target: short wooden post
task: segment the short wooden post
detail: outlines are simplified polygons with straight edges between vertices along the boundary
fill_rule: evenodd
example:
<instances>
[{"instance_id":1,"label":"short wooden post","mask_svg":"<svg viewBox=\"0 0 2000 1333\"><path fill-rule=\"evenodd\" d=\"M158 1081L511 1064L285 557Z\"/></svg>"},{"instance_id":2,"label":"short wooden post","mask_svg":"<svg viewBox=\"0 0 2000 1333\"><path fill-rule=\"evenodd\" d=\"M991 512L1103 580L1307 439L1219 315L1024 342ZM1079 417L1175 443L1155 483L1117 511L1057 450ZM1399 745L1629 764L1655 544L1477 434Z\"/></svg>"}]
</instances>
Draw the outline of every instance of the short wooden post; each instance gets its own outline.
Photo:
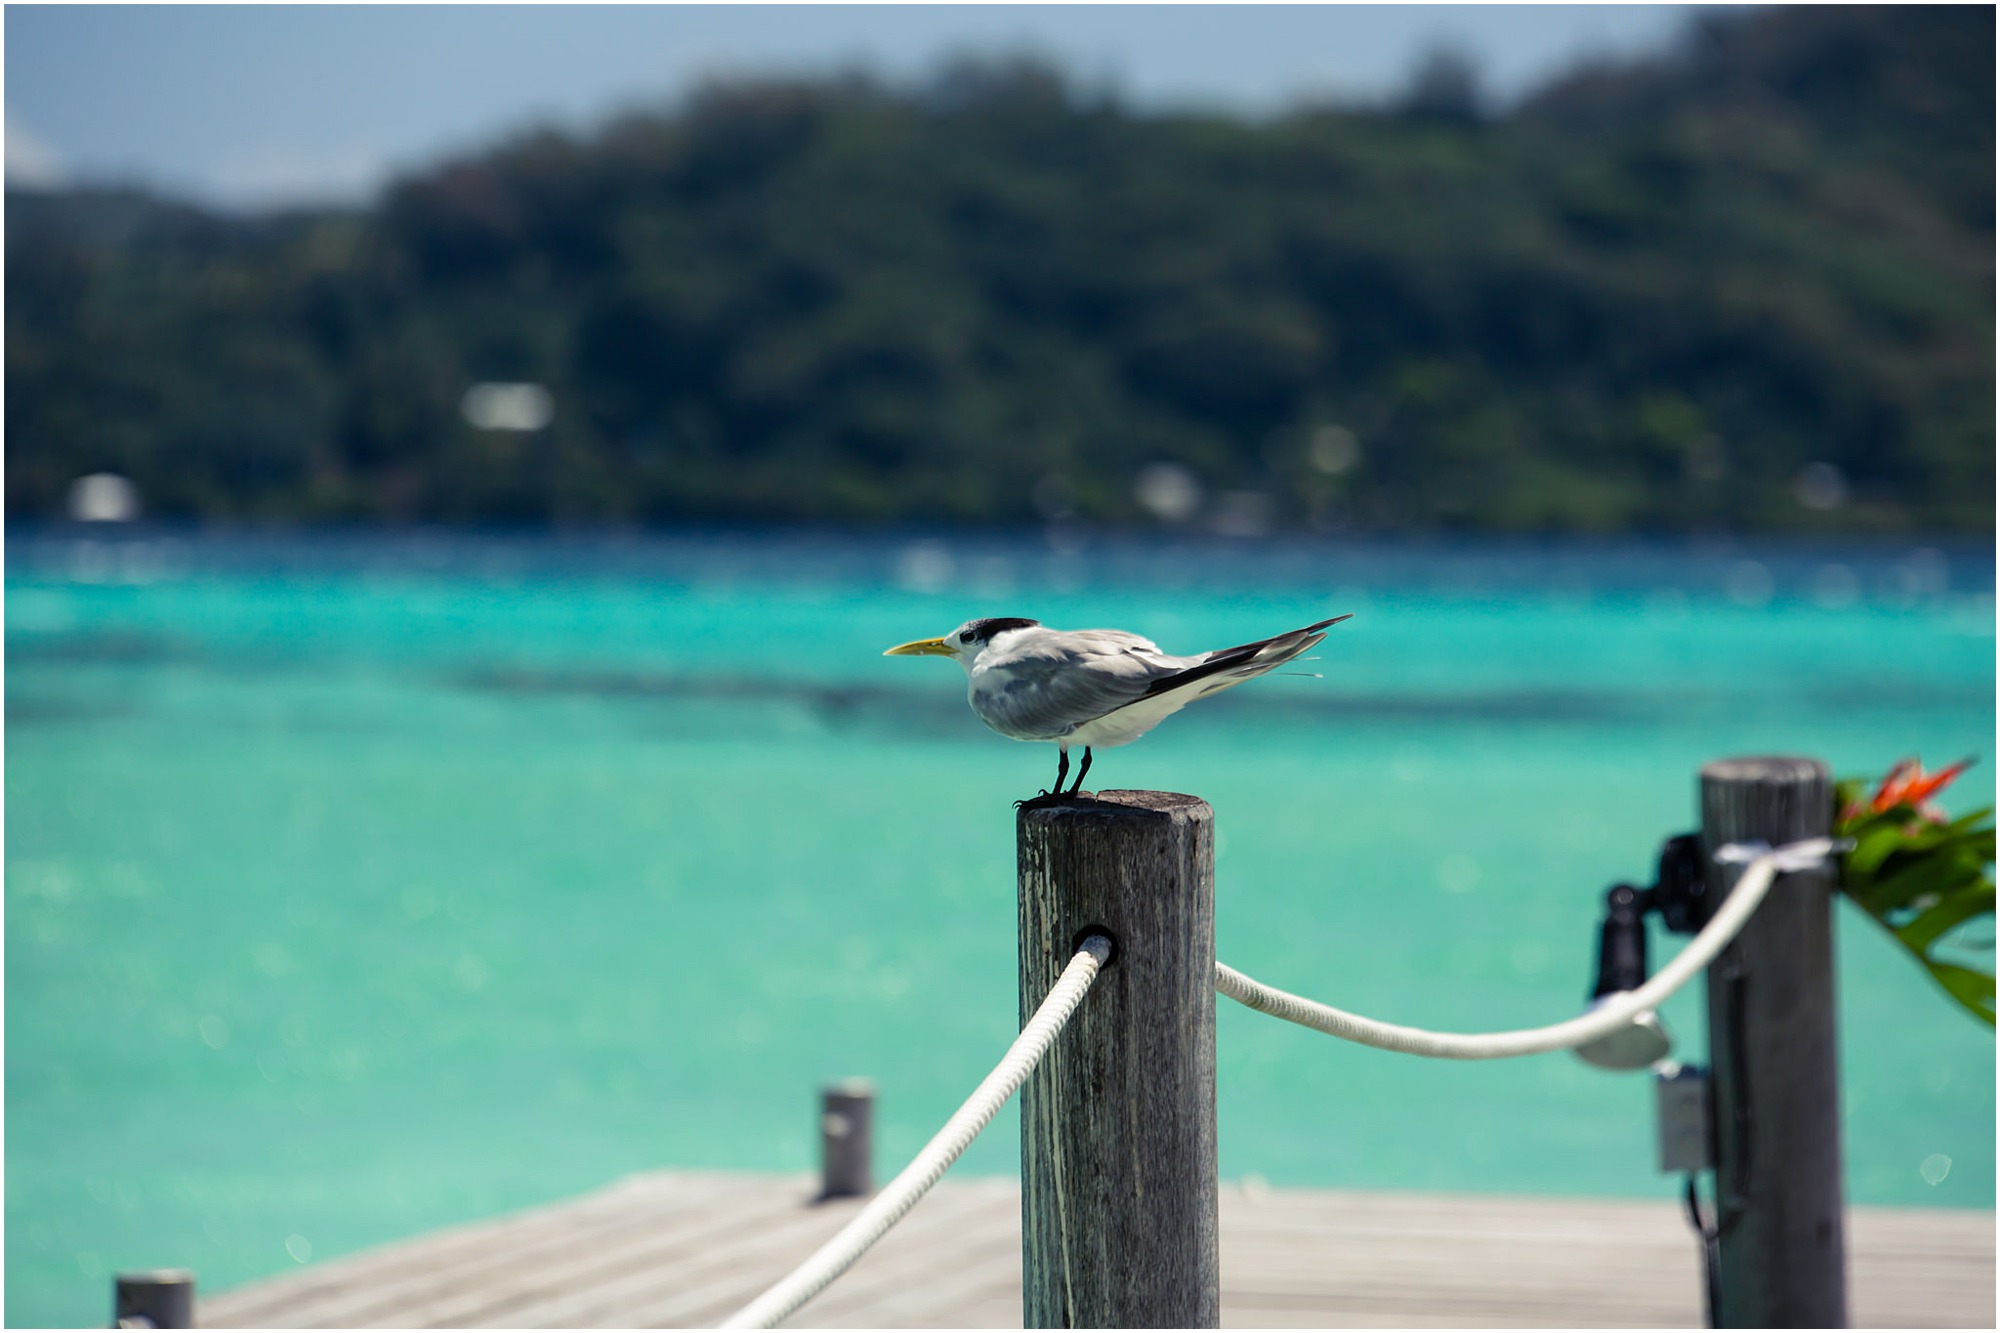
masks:
<instances>
[{"instance_id":1,"label":"short wooden post","mask_svg":"<svg viewBox=\"0 0 2000 1333\"><path fill-rule=\"evenodd\" d=\"M1781 876L1740 935L1709 967L1707 986L1713 1103L1718 1238L1714 1320L1717 1327L1846 1327L1848 1320L1832 928L1833 871L1830 867ZM1720 760L1701 769L1702 838L1707 851L1732 841L1762 840L1774 846L1829 834L1833 796L1827 768L1815 759L1773 757ZM1743 869L1709 862L1710 900L1719 903Z\"/></svg>"},{"instance_id":2,"label":"short wooden post","mask_svg":"<svg viewBox=\"0 0 2000 1333\"><path fill-rule=\"evenodd\" d=\"M191 1329L195 1327L195 1276L191 1271L180 1269L162 1269L118 1274L114 1280L114 1328Z\"/></svg>"},{"instance_id":3,"label":"short wooden post","mask_svg":"<svg viewBox=\"0 0 2000 1333\"><path fill-rule=\"evenodd\" d=\"M1045 996L1091 928L1110 936L1115 951L1092 991L1022 1091L1024 1326L1030 1328L1219 1328L1212 809L1196 797L1160 792L1118 791L1022 808L1018 820L1020 1007L1023 1023Z\"/></svg>"},{"instance_id":4,"label":"short wooden post","mask_svg":"<svg viewBox=\"0 0 2000 1333\"><path fill-rule=\"evenodd\" d=\"M864 1197L872 1193L872 1130L873 1086L863 1079L849 1079L822 1089L821 1126L822 1162L821 1200L850 1197Z\"/></svg>"}]
</instances>

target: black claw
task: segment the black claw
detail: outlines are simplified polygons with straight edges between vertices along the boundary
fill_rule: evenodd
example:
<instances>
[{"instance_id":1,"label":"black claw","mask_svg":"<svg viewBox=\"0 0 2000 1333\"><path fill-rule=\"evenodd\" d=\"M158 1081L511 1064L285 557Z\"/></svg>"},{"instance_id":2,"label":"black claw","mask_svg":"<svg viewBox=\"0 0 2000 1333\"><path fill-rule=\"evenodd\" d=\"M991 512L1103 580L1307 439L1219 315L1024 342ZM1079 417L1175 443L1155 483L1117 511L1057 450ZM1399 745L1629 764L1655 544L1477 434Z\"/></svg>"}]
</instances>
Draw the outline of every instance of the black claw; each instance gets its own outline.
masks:
<instances>
[{"instance_id":1,"label":"black claw","mask_svg":"<svg viewBox=\"0 0 2000 1333\"><path fill-rule=\"evenodd\" d=\"M1053 789L1041 791L1035 797L1013 802L1017 810L1027 806L1056 801L1077 796L1084 776L1091 764L1092 754L1090 747L1086 746L1083 759L1074 783L1065 791L1064 784L1068 774L1069 760L1067 749L1059 750L1058 774Z\"/></svg>"}]
</instances>

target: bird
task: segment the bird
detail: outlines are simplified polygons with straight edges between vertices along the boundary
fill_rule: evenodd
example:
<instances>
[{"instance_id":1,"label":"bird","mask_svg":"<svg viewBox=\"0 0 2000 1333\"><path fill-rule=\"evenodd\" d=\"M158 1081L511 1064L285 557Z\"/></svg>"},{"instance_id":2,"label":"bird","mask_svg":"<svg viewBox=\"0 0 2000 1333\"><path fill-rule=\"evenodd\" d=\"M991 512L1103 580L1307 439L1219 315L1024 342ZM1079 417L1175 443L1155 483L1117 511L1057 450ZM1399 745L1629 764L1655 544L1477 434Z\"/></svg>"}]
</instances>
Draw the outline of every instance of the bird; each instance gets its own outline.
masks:
<instances>
[{"instance_id":1,"label":"bird","mask_svg":"<svg viewBox=\"0 0 2000 1333\"><path fill-rule=\"evenodd\" d=\"M970 709L992 730L1013 740L1053 742L1060 748L1056 785L1036 799L1076 796L1092 763L1094 748L1129 744L1193 701L1238 685L1295 659L1324 640L1326 628L1352 617L1349 613L1254 642L1189 656L1170 655L1139 634L1113 629L1062 631L1021 616L971 619L943 637L913 641L886 649L884 656L936 655L951 658L967 672ZM1071 747L1082 745L1084 754L1073 786L1064 792Z\"/></svg>"}]
</instances>

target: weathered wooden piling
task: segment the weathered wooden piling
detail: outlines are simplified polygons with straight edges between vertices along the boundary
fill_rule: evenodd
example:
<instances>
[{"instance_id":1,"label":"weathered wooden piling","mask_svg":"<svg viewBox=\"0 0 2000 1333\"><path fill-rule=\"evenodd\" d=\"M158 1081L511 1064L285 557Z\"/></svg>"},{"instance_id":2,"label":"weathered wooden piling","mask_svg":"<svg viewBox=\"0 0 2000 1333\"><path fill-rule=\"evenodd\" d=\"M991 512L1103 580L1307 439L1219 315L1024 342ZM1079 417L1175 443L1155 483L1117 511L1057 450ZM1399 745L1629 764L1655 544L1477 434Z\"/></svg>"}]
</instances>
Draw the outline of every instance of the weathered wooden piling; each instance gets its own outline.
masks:
<instances>
[{"instance_id":1,"label":"weathered wooden piling","mask_svg":"<svg viewBox=\"0 0 2000 1333\"><path fill-rule=\"evenodd\" d=\"M1024 1023L1057 979L1081 938L1094 929L1113 940L1112 962L1022 1092L1023 1317L1026 1328L1220 1327L1215 1059L1213 811L1196 797L1160 792L1116 791L1023 807L1017 820L1020 1010Z\"/></svg>"},{"instance_id":2,"label":"weathered wooden piling","mask_svg":"<svg viewBox=\"0 0 2000 1333\"><path fill-rule=\"evenodd\" d=\"M820 1200L867 1196L873 1192L872 1167L872 1120L874 1089L865 1079L849 1079L823 1088L821 1102L822 1184Z\"/></svg>"},{"instance_id":3,"label":"weathered wooden piling","mask_svg":"<svg viewBox=\"0 0 2000 1333\"><path fill-rule=\"evenodd\" d=\"M1707 969L1718 1233L1714 1320L1716 1327L1846 1327L1848 1318L1832 923L1834 869L1830 866L1781 876L1741 934ZM1709 851L1732 841L1762 840L1774 846L1829 834L1833 796L1827 768L1814 759L1772 757L1720 760L1701 769L1702 840ZM1710 900L1719 903L1743 868L1710 863Z\"/></svg>"},{"instance_id":4,"label":"weathered wooden piling","mask_svg":"<svg viewBox=\"0 0 2000 1333\"><path fill-rule=\"evenodd\" d=\"M114 1280L114 1303L113 1326L121 1328L189 1329L195 1328L195 1275L186 1269L159 1269L117 1274Z\"/></svg>"}]
</instances>

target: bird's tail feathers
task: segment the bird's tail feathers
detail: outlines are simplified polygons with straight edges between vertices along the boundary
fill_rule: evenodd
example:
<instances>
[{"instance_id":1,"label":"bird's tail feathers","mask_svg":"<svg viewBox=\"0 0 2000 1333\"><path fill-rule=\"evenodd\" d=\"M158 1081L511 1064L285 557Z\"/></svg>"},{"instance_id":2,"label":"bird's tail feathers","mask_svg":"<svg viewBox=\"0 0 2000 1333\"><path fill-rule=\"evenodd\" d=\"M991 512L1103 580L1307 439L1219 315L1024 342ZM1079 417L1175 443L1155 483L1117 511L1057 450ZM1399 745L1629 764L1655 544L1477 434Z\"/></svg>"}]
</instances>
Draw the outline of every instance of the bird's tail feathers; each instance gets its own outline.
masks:
<instances>
[{"instance_id":1,"label":"bird's tail feathers","mask_svg":"<svg viewBox=\"0 0 2000 1333\"><path fill-rule=\"evenodd\" d=\"M1308 652L1326 638L1325 628L1349 617L1344 615L1264 640L1212 652L1195 666L1154 682L1144 697L1153 697L1175 692L1206 678L1214 681L1200 692L1204 695L1222 690L1264 674Z\"/></svg>"},{"instance_id":2,"label":"bird's tail feathers","mask_svg":"<svg viewBox=\"0 0 2000 1333\"><path fill-rule=\"evenodd\" d=\"M1268 668L1294 660L1326 640L1325 628L1348 618L1349 614L1316 624L1276 636L1259 644L1243 646L1254 650L1248 661Z\"/></svg>"},{"instance_id":3,"label":"bird's tail feathers","mask_svg":"<svg viewBox=\"0 0 2000 1333\"><path fill-rule=\"evenodd\" d=\"M1206 661L1213 664L1225 658L1240 660L1293 650L1302 653L1324 640L1326 628L1352 617L1353 612L1332 618L1266 639L1215 651L1209 654ZM1302 642L1303 636L1313 636Z\"/></svg>"}]
</instances>

